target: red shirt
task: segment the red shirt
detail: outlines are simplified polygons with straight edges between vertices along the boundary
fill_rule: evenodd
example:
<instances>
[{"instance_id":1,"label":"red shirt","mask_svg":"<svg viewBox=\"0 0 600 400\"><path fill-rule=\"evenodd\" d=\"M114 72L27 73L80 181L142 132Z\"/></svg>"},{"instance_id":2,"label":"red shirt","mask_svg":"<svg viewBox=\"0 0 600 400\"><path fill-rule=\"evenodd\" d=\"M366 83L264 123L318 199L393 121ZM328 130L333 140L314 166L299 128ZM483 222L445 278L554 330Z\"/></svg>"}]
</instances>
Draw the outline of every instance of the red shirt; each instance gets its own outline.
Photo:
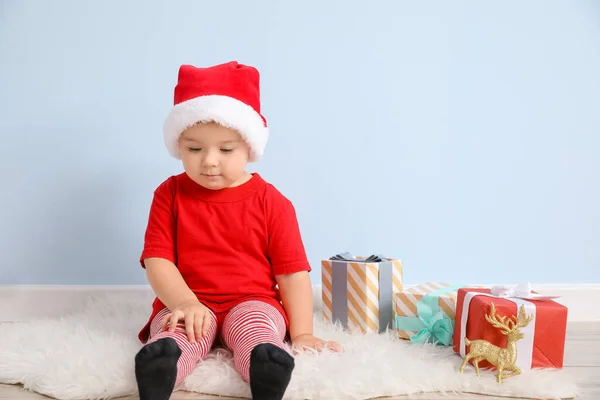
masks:
<instances>
[{"instance_id":1,"label":"red shirt","mask_svg":"<svg viewBox=\"0 0 600 400\"><path fill-rule=\"evenodd\" d=\"M155 190L146 231L143 250L140 259L142 266L144 258L157 257L167 259L175 264L187 284L201 302L216 313L225 311L245 300L258 299L273 305L281 312L287 324L288 320L284 311L276 284L275 275L311 270L302 241L294 207L275 187L263 180L259 174L254 173L249 181L239 186L215 191L204 188L190 179L185 172L167 179ZM157 298L153 302L152 313L146 325L139 334L139 339L145 343L148 338L150 321L165 305Z\"/></svg>"}]
</instances>

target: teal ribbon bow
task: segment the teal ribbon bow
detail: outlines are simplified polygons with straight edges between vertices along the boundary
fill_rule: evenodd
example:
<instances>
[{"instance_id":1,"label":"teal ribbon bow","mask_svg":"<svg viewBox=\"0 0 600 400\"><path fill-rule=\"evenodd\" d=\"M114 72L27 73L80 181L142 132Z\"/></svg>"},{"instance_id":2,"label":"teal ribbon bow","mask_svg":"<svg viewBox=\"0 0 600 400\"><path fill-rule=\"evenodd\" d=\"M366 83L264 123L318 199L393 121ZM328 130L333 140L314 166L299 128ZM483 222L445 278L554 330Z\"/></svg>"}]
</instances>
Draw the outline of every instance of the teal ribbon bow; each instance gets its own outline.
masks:
<instances>
[{"instance_id":1,"label":"teal ribbon bow","mask_svg":"<svg viewBox=\"0 0 600 400\"><path fill-rule=\"evenodd\" d=\"M414 331L418 332L410 337L410 341L418 344L433 343L439 346L449 346L452 342L454 330L454 321L439 309L439 296L458 289L465 285L452 285L427 294L417 303L417 316L415 317L396 315L396 329L407 331Z\"/></svg>"}]
</instances>

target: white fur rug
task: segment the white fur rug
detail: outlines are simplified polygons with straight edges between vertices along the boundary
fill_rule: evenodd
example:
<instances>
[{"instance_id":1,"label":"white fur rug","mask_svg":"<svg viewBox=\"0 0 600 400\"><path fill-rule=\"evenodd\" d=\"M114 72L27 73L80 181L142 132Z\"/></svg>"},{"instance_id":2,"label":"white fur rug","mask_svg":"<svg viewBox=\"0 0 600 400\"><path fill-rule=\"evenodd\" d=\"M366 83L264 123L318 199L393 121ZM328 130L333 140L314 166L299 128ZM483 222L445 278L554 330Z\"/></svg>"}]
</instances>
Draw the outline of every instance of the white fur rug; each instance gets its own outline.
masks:
<instances>
[{"instance_id":1,"label":"white fur rug","mask_svg":"<svg viewBox=\"0 0 600 400\"><path fill-rule=\"evenodd\" d=\"M59 319L0 324L0 383L21 383L29 390L60 399L106 399L133 394L137 391L134 375L134 356L141 346L137 339L137 333L148 316L152 295L137 298L113 297L92 298L76 312ZM511 397L542 398L570 398L578 395L574 377L564 371L530 371L497 385L491 371L486 371L477 379L471 366L461 375L458 370L462 359L453 353L451 348L412 345L408 342L396 339L394 335L352 335L322 323L317 295L316 300L315 327L318 336L340 342L346 348L344 353L303 354L296 357L296 367L286 395L286 399L363 399L426 392L469 392ZM218 395L250 398L249 386L235 372L229 353L223 350L212 353L185 382L185 390Z\"/></svg>"}]
</instances>

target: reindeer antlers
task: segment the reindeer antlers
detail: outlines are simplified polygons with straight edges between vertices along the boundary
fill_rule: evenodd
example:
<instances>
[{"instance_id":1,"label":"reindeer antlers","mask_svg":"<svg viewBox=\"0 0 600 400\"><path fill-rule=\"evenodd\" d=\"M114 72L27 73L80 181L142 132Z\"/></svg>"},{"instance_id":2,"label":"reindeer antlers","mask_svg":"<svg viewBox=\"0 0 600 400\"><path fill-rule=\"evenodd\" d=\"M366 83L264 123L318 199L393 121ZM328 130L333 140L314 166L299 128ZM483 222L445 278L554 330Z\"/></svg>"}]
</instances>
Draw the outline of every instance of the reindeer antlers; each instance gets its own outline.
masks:
<instances>
[{"instance_id":1,"label":"reindeer antlers","mask_svg":"<svg viewBox=\"0 0 600 400\"><path fill-rule=\"evenodd\" d=\"M506 320L506 316L499 317L496 313L495 305L492 301L491 306L490 315L485 315L485 319L489 322L495 327L500 328L502 328L508 331L512 330L511 329L505 321Z\"/></svg>"},{"instance_id":2,"label":"reindeer antlers","mask_svg":"<svg viewBox=\"0 0 600 400\"><path fill-rule=\"evenodd\" d=\"M519 311L518 317L512 317L506 322L506 316L500 316L496 315L495 305L492 301L490 308L490 315L485 315L485 319L489 322L495 327L505 329L508 333L515 330L526 326L533 320L533 316L527 316L523 305L520 306Z\"/></svg>"},{"instance_id":3,"label":"reindeer antlers","mask_svg":"<svg viewBox=\"0 0 600 400\"><path fill-rule=\"evenodd\" d=\"M516 320L515 328L521 328L527 326L533 319L533 315L527 316L525 309L523 305L519 308L519 314Z\"/></svg>"}]
</instances>

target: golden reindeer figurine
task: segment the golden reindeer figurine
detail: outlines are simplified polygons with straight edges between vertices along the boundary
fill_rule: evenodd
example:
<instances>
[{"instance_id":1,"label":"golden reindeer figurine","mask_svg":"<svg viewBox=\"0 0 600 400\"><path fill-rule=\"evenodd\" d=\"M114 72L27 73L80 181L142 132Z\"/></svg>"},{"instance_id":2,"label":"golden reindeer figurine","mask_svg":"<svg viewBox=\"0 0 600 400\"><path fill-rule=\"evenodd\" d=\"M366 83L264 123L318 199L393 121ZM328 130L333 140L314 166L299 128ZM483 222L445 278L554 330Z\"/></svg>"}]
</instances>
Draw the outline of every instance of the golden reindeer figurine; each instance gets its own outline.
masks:
<instances>
[{"instance_id":1,"label":"golden reindeer figurine","mask_svg":"<svg viewBox=\"0 0 600 400\"><path fill-rule=\"evenodd\" d=\"M485 316L486 320L491 323L494 327L502 329L502 334L507 336L508 342L505 348L498 347L485 340L470 340L465 337L465 344L470 347L470 351L464 358L460 371L462 374L468 361L472 359L478 377L480 374L478 363L484 359L497 368L496 378L498 383L501 383L503 378L520 374L521 372L520 368L516 366L517 353L516 342L525 336L518 329L525 327L532 321L533 317L526 315L524 307L521 305L517 319L513 317L506 322L506 316L502 317L496 316L495 304L491 303L491 309L490 314ZM503 371L509 371L513 374L503 375Z\"/></svg>"}]
</instances>

